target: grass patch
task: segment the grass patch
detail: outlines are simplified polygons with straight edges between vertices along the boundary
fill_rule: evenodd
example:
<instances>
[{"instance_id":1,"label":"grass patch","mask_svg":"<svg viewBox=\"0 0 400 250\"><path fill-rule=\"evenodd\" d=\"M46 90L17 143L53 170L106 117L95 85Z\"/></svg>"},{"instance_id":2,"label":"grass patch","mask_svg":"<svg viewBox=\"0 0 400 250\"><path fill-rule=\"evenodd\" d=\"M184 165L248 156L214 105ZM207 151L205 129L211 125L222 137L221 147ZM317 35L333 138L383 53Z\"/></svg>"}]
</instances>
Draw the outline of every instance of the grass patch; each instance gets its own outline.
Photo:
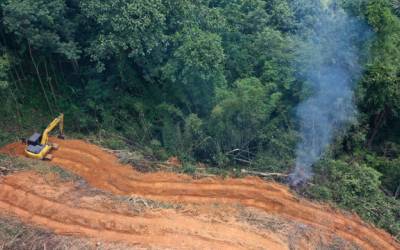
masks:
<instances>
[{"instance_id":1,"label":"grass patch","mask_svg":"<svg viewBox=\"0 0 400 250\"><path fill-rule=\"evenodd\" d=\"M286 237L287 242L290 250L295 250L300 249L299 246L305 238L311 244L307 246L311 249L326 250L338 250L342 249L355 250L362 250L357 245L344 239L334 235L330 238L329 232L323 232L311 226L286 219L276 216L260 213L256 210L251 208L240 207L240 212L238 216L238 220L246 223L262 230L267 230L282 236ZM314 240L308 240L313 238Z\"/></svg>"},{"instance_id":2,"label":"grass patch","mask_svg":"<svg viewBox=\"0 0 400 250\"><path fill-rule=\"evenodd\" d=\"M38 165L38 167L31 169L37 172L42 175L55 174L63 181L77 181L81 180L81 177L70 172L58 166L54 166Z\"/></svg>"},{"instance_id":3,"label":"grass patch","mask_svg":"<svg viewBox=\"0 0 400 250\"><path fill-rule=\"evenodd\" d=\"M42 175L56 174L62 181L76 181L81 180L81 177L70 172L58 166L52 165L46 162L17 157L12 157L5 155L0 154L0 175L5 176L16 172L25 171L34 171Z\"/></svg>"},{"instance_id":4,"label":"grass patch","mask_svg":"<svg viewBox=\"0 0 400 250\"><path fill-rule=\"evenodd\" d=\"M183 205L179 204L165 202L161 202L140 197L136 196L114 196L113 195L112 200L117 202L121 204L126 204L128 207L130 211L137 213L141 213L147 210L169 209L178 210L183 208Z\"/></svg>"},{"instance_id":5,"label":"grass patch","mask_svg":"<svg viewBox=\"0 0 400 250\"><path fill-rule=\"evenodd\" d=\"M20 139L16 137L15 134L2 131L0 134L0 147L4 146L12 142L19 140Z\"/></svg>"},{"instance_id":6,"label":"grass patch","mask_svg":"<svg viewBox=\"0 0 400 250\"><path fill-rule=\"evenodd\" d=\"M94 249L103 250L117 250L136 249L138 248L121 243L115 243L97 242L88 239L57 235L51 231L27 225L16 219L11 218L7 218L4 216L0 216L0 250L41 250L45 249L60 250L71 249L90 250Z\"/></svg>"},{"instance_id":7,"label":"grass patch","mask_svg":"<svg viewBox=\"0 0 400 250\"><path fill-rule=\"evenodd\" d=\"M185 174L192 175L196 174L196 170L197 170L196 166L189 163L185 163L180 171Z\"/></svg>"},{"instance_id":8,"label":"grass patch","mask_svg":"<svg viewBox=\"0 0 400 250\"><path fill-rule=\"evenodd\" d=\"M27 249L68 249L76 244L77 247L79 244L79 249L91 249L93 244L79 240L72 240L70 237L58 236L46 230L38 228L34 228L23 224L17 220L3 217L0 217L0 249L18 249L22 250Z\"/></svg>"}]
</instances>

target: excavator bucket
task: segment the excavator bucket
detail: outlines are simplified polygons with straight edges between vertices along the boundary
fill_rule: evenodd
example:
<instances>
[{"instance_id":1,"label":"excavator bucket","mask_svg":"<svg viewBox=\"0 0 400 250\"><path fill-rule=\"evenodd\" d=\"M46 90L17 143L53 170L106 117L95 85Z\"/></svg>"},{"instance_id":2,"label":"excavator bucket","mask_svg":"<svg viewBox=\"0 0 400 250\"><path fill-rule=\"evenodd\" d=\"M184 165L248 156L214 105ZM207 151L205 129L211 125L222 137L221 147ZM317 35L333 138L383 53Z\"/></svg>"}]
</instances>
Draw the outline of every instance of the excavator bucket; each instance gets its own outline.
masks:
<instances>
[{"instance_id":1,"label":"excavator bucket","mask_svg":"<svg viewBox=\"0 0 400 250\"><path fill-rule=\"evenodd\" d=\"M51 154L47 154L43 159L43 160L50 161L53 159L53 155Z\"/></svg>"}]
</instances>

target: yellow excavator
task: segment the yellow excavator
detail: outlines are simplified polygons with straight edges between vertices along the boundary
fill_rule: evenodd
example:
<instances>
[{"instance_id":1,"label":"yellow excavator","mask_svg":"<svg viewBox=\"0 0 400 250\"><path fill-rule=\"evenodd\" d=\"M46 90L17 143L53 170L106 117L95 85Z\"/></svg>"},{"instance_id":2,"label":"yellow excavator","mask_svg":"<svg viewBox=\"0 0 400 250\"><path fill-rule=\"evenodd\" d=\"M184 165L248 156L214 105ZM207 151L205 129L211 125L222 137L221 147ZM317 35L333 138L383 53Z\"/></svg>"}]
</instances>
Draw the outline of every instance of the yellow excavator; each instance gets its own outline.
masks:
<instances>
[{"instance_id":1,"label":"yellow excavator","mask_svg":"<svg viewBox=\"0 0 400 250\"><path fill-rule=\"evenodd\" d=\"M58 149L58 144L49 143L49 135L52 130L58 126L59 126L59 133L58 138L64 139L64 114L60 114L59 116L52 121L42 133L35 133L30 137L26 140L26 144L25 151L26 155L31 158L43 160L52 160L52 155L48 153L53 149Z\"/></svg>"}]
</instances>

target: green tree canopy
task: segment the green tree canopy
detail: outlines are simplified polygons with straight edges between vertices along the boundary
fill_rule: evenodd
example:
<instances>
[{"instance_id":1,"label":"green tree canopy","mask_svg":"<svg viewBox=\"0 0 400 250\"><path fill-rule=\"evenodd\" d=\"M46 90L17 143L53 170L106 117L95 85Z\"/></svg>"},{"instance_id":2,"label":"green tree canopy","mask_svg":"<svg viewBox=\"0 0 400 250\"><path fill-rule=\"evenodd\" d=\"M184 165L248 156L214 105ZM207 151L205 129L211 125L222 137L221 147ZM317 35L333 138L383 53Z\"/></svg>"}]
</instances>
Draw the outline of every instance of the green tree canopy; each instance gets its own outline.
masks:
<instances>
[{"instance_id":1,"label":"green tree canopy","mask_svg":"<svg viewBox=\"0 0 400 250\"><path fill-rule=\"evenodd\" d=\"M53 0L49 1L41 0L24 0L20 1L16 0L8 0L2 5L4 18L3 23L7 32L14 34L19 43L26 47L28 43L35 48L40 50L44 54L56 53L64 55L68 59L78 59L80 54L80 49L78 45L74 40L76 24L72 22L68 8L64 0Z\"/></svg>"}]
</instances>

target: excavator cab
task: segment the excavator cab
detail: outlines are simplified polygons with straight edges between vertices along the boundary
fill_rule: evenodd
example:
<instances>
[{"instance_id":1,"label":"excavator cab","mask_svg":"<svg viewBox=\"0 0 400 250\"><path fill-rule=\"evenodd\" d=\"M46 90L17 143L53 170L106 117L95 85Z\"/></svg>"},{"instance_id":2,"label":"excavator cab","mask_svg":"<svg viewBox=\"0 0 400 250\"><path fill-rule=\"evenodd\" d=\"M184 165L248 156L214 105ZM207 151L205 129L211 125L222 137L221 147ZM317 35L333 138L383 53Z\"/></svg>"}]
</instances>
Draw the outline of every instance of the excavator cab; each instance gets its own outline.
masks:
<instances>
[{"instance_id":1,"label":"excavator cab","mask_svg":"<svg viewBox=\"0 0 400 250\"><path fill-rule=\"evenodd\" d=\"M42 151L43 147L40 143L42 136L40 133L35 133L30 137L28 138L27 143L27 149L29 152L36 153L40 153L38 152Z\"/></svg>"},{"instance_id":2,"label":"excavator cab","mask_svg":"<svg viewBox=\"0 0 400 250\"><path fill-rule=\"evenodd\" d=\"M36 159L47 160L52 160L52 155L48 153L53 149L58 149L58 144L49 143L48 139L51 131L57 126L59 126L59 138L64 139L63 128L64 130L64 115L62 114L53 120L44 131L42 134L38 133L35 133L26 140L26 145L25 152L28 157Z\"/></svg>"}]
</instances>

